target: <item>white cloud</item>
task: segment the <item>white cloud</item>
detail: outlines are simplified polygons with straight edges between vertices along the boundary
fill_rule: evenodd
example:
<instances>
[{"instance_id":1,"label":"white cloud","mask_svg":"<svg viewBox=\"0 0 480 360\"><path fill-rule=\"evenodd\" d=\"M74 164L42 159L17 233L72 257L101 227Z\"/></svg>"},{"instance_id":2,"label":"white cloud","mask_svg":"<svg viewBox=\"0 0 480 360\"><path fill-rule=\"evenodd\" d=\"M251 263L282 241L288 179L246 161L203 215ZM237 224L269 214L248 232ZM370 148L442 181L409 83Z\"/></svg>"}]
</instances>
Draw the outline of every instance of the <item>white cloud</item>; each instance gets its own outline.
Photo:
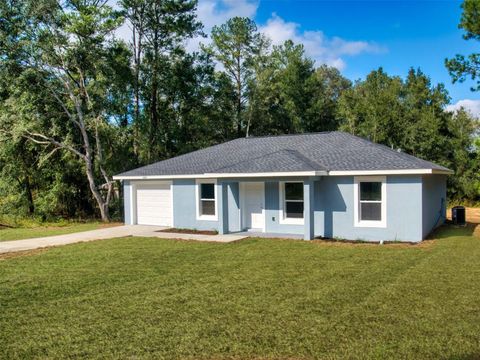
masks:
<instances>
[{"instance_id":1,"label":"white cloud","mask_svg":"<svg viewBox=\"0 0 480 360\"><path fill-rule=\"evenodd\" d=\"M259 27L261 31L271 38L274 45L279 45L290 39L298 44L303 44L307 55L316 61L317 65L326 64L333 66L341 70L346 66L344 56L354 56L363 53L380 53L386 51L386 49L374 43L365 41L350 41L337 37L328 37L321 31L301 31L299 24L292 22L287 22L274 13L264 26Z\"/></svg>"},{"instance_id":2,"label":"white cloud","mask_svg":"<svg viewBox=\"0 0 480 360\"><path fill-rule=\"evenodd\" d=\"M462 99L464 100L460 100L456 103L451 105L448 105L446 108L447 111L456 111L463 107L463 108L471 113L474 117L479 118L480 118L480 100L466 99Z\"/></svg>"},{"instance_id":3,"label":"white cloud","mask_svg":"<svg viewBox=\"0 0 480 360\"><path fill-rule=\"evenodd\" d=\"M223 24L229 19L236 16L254 18L256 14L258 6L258 1L246 0L199 0L197 7L197 13L198 19L204 26L203 30L205 34L209 35L213 26ZM189 51L198 51L200 43L208 44L211 39L198 36L186 42L186 46Z\"/></svg>"},{"instance_id":4,"label":"white cloud","mask_svg":"<svg viewBox=\"0 0 480 360\"><path fill-rule=\"evenodd\" d=\"M255 17L258 6L258 2L249 0L199 0L197 8L198 19L204 24L205 32L209 32L213 26L221 24L225 22L229 19L236 16L243 17L248 17L252 18Z\"/></svg>"},{"instance_id":5,"label":"white cloud","mask_svg":"<svg viewBox=\"0 0 480 360\"><path fill-rule=\"evenodd\" d=\"M273 13L264 25L259 25L259 30L271 38L274 45L279 45L290 39L297 44L304 44L306 55L316 61L317 66L321 64L327 64L341 70L346 67L345 57L353 56L365 53L380 53L386 51L386 49L372 42L366 41L349 41L336 36L328 38L321 30L307 31L302 31L299 23L285 21L285 20ZM198 0L197 13L198 19L204 26L203 30L205 34L209 35L213 26L223 24L229 19L236 16L255 18L259 4L259 0ZM200 43L208 44L211 39L200 36L187 40L185 44L188 51L198 51ZM116 36L131 42L131 31L129 25L125 24L116 31ZM117 0L109 0L109 4L114 5Z\"/></svg>"},{"instance_id":6,"label":"white cloud","mask_svg":"<svg viewBox=\"0 0 480 360\"><path fill-rule=\"evenodd\" d=\"M213 27L213 26L223 24L229 19L236 16L254 18L258 7L258 1L254 0L199 0L197 7L197 15L198 19L203 25L203 31L208 35ZM115 36L129 42L131 41L132 33L129 25L126 21L116 32ZM186 44L188 51L195 51L199 49L199 42L207 43L209 38L200 37L200 36L193 39L187 40ZM116 0L108 0L108 4L116 9L120 8Z\"/></svg>"}]
</instances>

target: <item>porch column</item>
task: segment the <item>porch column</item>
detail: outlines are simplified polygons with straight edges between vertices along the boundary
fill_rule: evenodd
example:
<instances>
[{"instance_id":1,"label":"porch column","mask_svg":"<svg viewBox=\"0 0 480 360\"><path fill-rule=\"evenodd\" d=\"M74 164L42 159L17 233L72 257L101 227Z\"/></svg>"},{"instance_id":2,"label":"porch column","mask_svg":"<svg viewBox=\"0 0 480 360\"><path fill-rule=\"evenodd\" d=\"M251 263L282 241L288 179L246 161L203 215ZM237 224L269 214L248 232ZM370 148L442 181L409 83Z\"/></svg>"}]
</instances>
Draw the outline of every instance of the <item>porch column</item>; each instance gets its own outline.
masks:
<instances>
[{"instance_id":1,"label":"porch column","mask_svg":"<svg viewBox=\"0 0 480 360\"><path fill-rule=\"evenodd\" d=\"M228 205L227 203L228 199L227 190L228 184L221 182L217 182L217 194L218 200L217 198L218 224L218 230L219 234L224 234L228 233Z\"/></svg>"},{"instance_id":2,"label":"porch column","mask_svg":"<svg viewBox=\"0 0 480 360\"><path fill-rule=\"evenodd\" d=\"M314 237L314 180L310 178L304 181L304 240L312 240Z\"/></svg>"}]
</instances>

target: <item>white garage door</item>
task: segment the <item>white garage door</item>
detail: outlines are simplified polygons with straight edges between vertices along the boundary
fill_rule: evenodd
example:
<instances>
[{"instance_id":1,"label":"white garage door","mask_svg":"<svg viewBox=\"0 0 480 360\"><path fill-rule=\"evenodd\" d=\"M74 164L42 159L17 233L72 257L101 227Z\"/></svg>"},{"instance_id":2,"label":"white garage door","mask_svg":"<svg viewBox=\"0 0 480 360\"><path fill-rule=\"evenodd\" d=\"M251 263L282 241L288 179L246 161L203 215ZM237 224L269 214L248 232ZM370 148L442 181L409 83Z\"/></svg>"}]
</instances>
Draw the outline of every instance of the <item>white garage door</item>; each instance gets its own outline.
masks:
<instances>
[{"instance_id":1,"label":"white garage door","mask_svg":"<svg viewBox=\"0 0 480 360\"><path fill-rule=\"evenodd\" d=\"M144 225L172 226L172 199L170 187L170 184L154 184L150 185L137 186L137 224Z\"/></svg>"}]
</instances>

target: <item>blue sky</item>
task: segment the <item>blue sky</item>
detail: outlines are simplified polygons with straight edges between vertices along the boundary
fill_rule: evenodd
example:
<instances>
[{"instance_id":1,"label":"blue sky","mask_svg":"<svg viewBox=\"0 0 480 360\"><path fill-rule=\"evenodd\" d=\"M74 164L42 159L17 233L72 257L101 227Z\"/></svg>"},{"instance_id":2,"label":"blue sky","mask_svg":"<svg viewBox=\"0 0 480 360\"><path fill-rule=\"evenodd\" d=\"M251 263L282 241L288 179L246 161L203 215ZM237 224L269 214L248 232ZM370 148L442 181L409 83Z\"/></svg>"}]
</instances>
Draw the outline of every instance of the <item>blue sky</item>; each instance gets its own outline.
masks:
<instances>
[{"instance_id":1,"label":"blue sky","mask_svg":"<svg viewBox=\"0 0 480 360\"><path fill-rule=\"evenodd\" d=\"M452 84L449 75L444 66L444 58L453 56L457 53L468 54L477 50L479 45L472 41L464 41L458 25L461 13L460 1L420 1L406 0L402 1L382 0L373 1L279 0L199 0L198 13L207 34L213 25L220 24L233 16L248 16L254 19L262 31L272 38L274 43L281 43L288 38L304 43L308 55L316 60L317 64L326 63L340 69L345 76L353 80L364 77L372 70L382 66L389 74L404 76L410 67L419 67L432 78L433 83L443 82L447 88L454 104L459 102L470 107L474 113L480 113L480 94L469 91L472 83Z\"/></svg>"},{"instance_id":2,"label":"blue sky","mask_svg":"<svg viewBox=\"0 0 480 360\"><path fill-rule=\"evenodd\" d=\"M343 75L353 80L362 79L371 71L382 66L389 75L405 76L411 67L419 68L431 78L433 84L444 83L451 97L451 110L463 106L470 110L476 116L480 117L480 93L470 92L471 82L453 84L444 64L445 59L459 53L467 55L473 52L478 52L479 43L475 41L465 41L462 37L463 32L458 27L461 14L461 1L452 0L254 0L198 0L197 12L199 20L204 24L204 32L208 34L213 26L222 24L232 17L241 16L249 17L255 20L260 30L272 39L274 44L280 44L289 39L304 44L307 55L316 61L317 66L323 63L339 68ZM197 38L188 42L187 46L191 51L198 50L200 42L209 42L208 38ZM131 37L131 32L126 24L118 31L119 35L128 41Z\"/></svg>"},{"instance_id":3,"label":"blue sky","mask_svg":"<svg viewBox=\"0 0 480 360\"><path fill-rule=\"evenodd\" d=\"M266 0L260 1L255 19L260 24L266 23L273 13L286 21L299 24L299 31L321 30L327 37L337 36L348 41L364 41L373 42L385 50L377 52L363 52L354 56L345 56L346 65L342 71L346 76L352 79L363 77L374 68L381 66L389 73L404 76L410 66L419 67L432 77L435 82L445 82L454 102L473 96L467 84L452 85L449 75L444 66L444 59L458 53L469 53L475 50L475 42L462 40L462 31L457 28L461 14L460 1L322 1Z\"/></svg>"}]
</instances>

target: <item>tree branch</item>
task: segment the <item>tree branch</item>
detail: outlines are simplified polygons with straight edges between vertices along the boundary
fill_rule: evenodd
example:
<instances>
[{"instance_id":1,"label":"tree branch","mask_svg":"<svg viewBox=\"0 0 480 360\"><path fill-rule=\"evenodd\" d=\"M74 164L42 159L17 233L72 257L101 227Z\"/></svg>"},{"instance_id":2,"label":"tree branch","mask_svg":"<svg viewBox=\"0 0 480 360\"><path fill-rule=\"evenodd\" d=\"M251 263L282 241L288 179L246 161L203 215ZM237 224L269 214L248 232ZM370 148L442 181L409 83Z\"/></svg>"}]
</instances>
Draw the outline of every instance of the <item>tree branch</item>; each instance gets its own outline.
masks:
<instances>
[{"instance_id":1,"label":"tree branch","mask_svg":"<svg viewBox=\"0 0 480 360\"><path fill-rule=\"evenodd\" d=\"M85 159L85 155L73 147L69 145L60 142L52 138L42 134L29 132L28 131L22 136L24 137L35 143L44 145L48 145L50 144L55 146L55 147L71 151L73 153L83 159Z\"/></svg>"}]
</instances>

